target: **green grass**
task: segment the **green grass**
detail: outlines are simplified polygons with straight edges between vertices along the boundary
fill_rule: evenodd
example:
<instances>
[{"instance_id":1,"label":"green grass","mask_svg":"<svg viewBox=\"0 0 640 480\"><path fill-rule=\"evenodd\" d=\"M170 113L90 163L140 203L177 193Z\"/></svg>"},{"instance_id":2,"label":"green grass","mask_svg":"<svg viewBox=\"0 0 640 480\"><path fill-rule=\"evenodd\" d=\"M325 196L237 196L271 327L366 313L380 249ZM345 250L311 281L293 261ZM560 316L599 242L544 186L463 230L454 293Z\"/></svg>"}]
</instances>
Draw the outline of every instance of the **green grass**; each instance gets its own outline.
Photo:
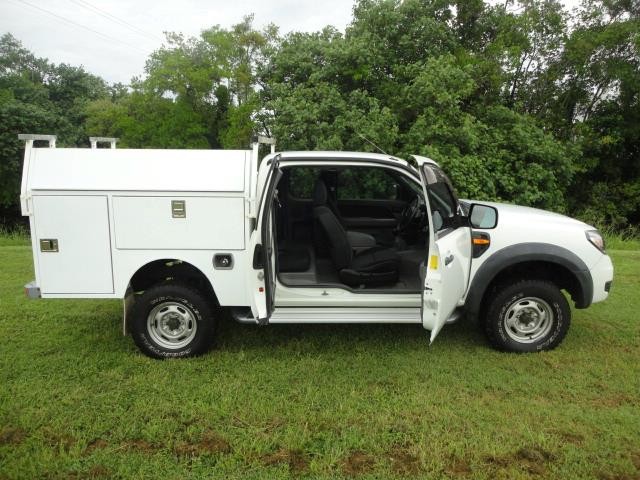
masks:
<instances>
[{"instance_id":1,"label":"green grass","mask_svg":"<svg viewBox=\"0 0 640 480\"><path fill-rule=\"evenodd\" d=\"M28 231L20 228L11 230L5 230L0 224L0 247L7 246L26 246L30 244L30 237Z\"/></svg>"},{"instance_id":2,"label":"green grass","mask_svg":"<svg viewBox=\"0 0 640 480\"><path fill-rule=\"evenodd\" d=\"M121 335L121 304L116 301L26 300L21 286L33 278L29 247L3 246L0 255L0 478L324 478L347 477L370 478L418 477L435 478L637 478L640 474L640 251L611 251L617 270L610 300L575 313L573 325L563 345L553 352L527 355L504 354L491 350L474 326L464 323L446 327L430 348L424 331L416 326L243 326L227 321L222 324L217 349L198 359L158 362L139 355L130 338Z\"/></svg>"}]
</instances>

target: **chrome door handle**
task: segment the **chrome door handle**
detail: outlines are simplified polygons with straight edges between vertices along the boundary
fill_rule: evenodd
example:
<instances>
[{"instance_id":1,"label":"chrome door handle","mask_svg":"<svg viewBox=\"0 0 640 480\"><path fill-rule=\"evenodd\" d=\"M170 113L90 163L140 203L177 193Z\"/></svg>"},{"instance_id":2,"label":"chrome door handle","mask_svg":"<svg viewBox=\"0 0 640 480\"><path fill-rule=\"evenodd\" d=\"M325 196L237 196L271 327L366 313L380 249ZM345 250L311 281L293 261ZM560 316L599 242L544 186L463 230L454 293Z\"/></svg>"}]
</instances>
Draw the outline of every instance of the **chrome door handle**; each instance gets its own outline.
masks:
<instances>
[{"instance_id":1,"label":"chrome door handle","mask_svg":"<svg viewBox=\"0 0 640 480\"><path fill-rule=\"evenodd\" d=\"M445 266L446 266L451 263L454 259L454 255L453 254L449 254L449 255L445 257L444 262Z\"/></svg>"}]
</instances>

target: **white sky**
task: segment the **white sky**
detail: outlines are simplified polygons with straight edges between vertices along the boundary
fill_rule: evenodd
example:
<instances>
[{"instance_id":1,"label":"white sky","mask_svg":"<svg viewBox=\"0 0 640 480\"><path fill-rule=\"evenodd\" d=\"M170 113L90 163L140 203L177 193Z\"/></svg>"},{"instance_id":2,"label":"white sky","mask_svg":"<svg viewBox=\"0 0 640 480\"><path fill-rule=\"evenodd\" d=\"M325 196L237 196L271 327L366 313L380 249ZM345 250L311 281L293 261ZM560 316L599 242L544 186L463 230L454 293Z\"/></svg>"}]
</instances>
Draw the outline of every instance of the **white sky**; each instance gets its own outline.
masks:
<instances>
[{"instance_id":1,"label":"white sky","mask_svg":"<svg viewBox=\"0 0 640 480\"><path fill-rule=\"evenodd\" d=\"M143 73L144 63L149 54L160 46L164 38L163 31L181 32L188 36L196 36L204 29L217 24L226 27L239 23L246 14L255 13L254 27L260 28L270 23L278 25L282 34L291 31L316 31L330 24L343 31L351 18L353 2L349 0L138 0L0 0L0 35L9 32L39 57L44 57L55 63L67 63L75 66L83 65L87 71L99 75L108 81L128 83L132 77ZM105 12L131 25L116 22L104 17ZM74 24L65 22L63 18L99 33L94 33ZM62 18L55 17L41 10L46 10ZM100 12L90 9L86 5L96 7ZM146 34L135 31L131 26L141 30Z\"/></svg>"},{"instance_id":2,"label":"white sky","mask_svg":"<svg viewBox=\"0 0 640 480\"><path fill-rule=\"evenodd\" d=\"M188 36L197 36L201 30L216 25L227 27L240 22L245 14L255 13L254 27L260 28L270 23L278 25L282 34L291 31L316 31L330 24L343 31L351 19L353 0L0 0L0 35L9 32L39 57L44 57L55 63L67 63L75 66L83 65L87 71L98 75L110 82L128 83L132 77L143 73L144 63L149 54L160 46L164 38L163 31L181 32ZM572 8L579 0L564 0L565 5ZM117 17L115 22L107 16ZM502 0L490 0L491 4Z\"/></svg>"}]
</instances>

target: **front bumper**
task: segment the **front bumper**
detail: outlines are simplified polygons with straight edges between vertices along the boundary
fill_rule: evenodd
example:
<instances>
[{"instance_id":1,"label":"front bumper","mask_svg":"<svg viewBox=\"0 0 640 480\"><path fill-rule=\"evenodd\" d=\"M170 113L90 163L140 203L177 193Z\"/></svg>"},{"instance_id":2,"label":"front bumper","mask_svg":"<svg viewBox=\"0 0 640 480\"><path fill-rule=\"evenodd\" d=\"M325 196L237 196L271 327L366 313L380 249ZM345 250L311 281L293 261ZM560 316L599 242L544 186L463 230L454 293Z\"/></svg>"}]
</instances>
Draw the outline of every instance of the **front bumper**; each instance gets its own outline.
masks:
<instances>
[{"instance_id":1,"label":"front bumper","mask_svg":"<svg viewBox=\"0 0 640 480\"><path fill-rule=\"evenodd\" d=\"M608 255L603 255L602 257L590 271L593 283L593 294L592 303L604 301L608 296L612 284L614 271L612 261Z\"/></svg>"}]
</instances>

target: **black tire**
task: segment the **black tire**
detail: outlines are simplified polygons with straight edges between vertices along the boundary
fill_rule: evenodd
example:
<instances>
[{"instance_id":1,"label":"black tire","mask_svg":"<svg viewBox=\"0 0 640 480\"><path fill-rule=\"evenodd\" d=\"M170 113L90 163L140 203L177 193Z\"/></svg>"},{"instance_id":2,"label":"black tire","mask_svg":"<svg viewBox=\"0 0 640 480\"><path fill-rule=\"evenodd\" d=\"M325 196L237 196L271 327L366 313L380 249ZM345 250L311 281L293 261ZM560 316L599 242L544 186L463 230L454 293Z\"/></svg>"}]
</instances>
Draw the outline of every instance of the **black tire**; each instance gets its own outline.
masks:
<instances>
[{"instance_id":1,"label":"black tire","mask_svg":"<svg viewBox=\"0 0 640 480\"><path fill-rule=\"evenodd\" d=\"M513 284L500 286L493 291L486 312L486 316L483 323L485 332L491 344L498 350L522 353L552 350L560 344L569 330L571 317L571 310L565 297L559 289L552 283L546 281L532 280L525 280ZM520 317L523 321L519 322Z\"/></svg>"},{"instance_id":2,"label":"black tire","mask_svg":"<svg viewBox=\"0 0 640 480\"><path fill-rule=\"evenodd\" d=\"M215 338L215 323L214 308L211 302L198 290L186 285L175 283L162 283L149 288L136 298L131 310L131 317L130 328L133 340L140 350L146 355L157 359L190 357L202 354L209 350ZM176 335L180 335L184 329L184 335L172 339L166 336L162 337L163 331L159 325L172 321L176 324ZM148 320L154 309L157 313L153 315L153 321ZM157 318L168 318L167 322Z\"/></svg>"}]
</instances>

